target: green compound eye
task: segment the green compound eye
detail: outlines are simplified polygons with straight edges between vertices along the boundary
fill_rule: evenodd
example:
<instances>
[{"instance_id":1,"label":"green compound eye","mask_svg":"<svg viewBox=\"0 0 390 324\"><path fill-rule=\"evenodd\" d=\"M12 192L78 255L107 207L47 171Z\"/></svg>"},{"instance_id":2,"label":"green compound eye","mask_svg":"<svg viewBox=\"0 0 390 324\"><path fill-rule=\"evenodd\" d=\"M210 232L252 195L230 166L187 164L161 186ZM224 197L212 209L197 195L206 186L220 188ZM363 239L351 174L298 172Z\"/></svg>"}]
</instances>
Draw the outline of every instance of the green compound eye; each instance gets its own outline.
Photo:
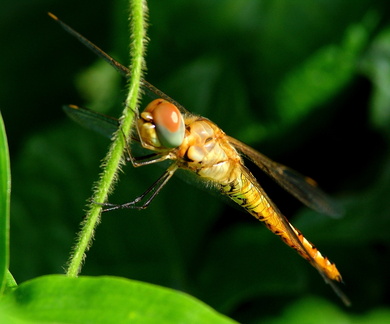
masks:
<instances>
[{"instance_id":1,"label":"green compound eye","mask_svg":"<svg viewBox=\"0 0 390 324\"><path fill-rule=\"evenodd\" d=\"M185 126L183 117L181 113L177 107L171 103L163 99L156 99L149 104L145 110L150 112L153 117L153 121L155 125L158 138L162 145L167 148L174 148L180 146L183 142L185 130Z\"/></svg>"}]
</instances>

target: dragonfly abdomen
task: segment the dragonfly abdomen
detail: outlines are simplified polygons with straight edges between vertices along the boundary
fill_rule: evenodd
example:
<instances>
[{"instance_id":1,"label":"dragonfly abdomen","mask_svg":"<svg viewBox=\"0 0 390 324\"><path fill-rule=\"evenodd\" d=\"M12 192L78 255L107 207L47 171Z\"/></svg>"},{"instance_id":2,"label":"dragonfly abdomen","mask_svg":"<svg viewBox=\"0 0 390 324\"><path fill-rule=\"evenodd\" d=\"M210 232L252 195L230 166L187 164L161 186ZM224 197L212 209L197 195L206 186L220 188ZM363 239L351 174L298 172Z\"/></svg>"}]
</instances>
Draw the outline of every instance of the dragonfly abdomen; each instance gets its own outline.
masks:
<instances>
[{"instance_id":1,"label":"dragonfly abdomen","mask_svg":"<svg viewBox=\"0 0 390 324\"><path fill-rule=\"evenodd\" d=\"M303 258L307 260L316 268L332 280L341 281L341 276L334 263L330 262L328 258L323 256L314 245L307 240L302 234L289 223L271 201L266 194L257 181L245 167L241 166L237 171L237 175L234 180L227 185L222 186L223 192L242 207L248 212L259 220L265 223L268 229L280 237L288 245L297 251Z\"/></svg>"}]
</instances>

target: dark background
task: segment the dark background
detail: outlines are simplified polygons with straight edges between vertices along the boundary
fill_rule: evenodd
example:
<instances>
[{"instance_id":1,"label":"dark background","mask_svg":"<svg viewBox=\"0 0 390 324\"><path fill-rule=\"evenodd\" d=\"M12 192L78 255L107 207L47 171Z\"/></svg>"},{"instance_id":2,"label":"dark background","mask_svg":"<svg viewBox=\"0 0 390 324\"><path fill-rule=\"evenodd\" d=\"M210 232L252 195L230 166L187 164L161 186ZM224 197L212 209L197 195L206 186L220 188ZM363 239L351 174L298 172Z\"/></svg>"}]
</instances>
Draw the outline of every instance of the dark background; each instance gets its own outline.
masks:
<instances>
[{"instance_id":1,"label":"dark background","mask_svg":"<svg viewBox=\"0 0 390 324\"><path fill-rule=\"evenodd\" d=\"M345 209L345 215L337 220L309 211L254 169L270 196L295 226L337 265L346 283L342 288L354 302L350 309L345 309L314 270L255 219L225 204L216 197L174 178L146 211L121 211L104 214L82 272L83 275L115 275L154 283L186 291L233 318L247 323L297 321L302 311L318 323L317 318L359 318L367 321L386 311L389 302L390 214L390 157L388 147L390 136L390 28L387 1L246 1L151 1L147 68L147 79L193 112L210 118L229 134L249 144L270 157L316 179ZM120 114L126 91L125 83L117 73L62 30L46 13L51 11L124 64L128 65L127 1L19 1L6 1L0 14L0 109L6 124L12 161L11 271L18 282L51 273L63 273L94 181L98 178L100 162L110 141L75 124L62 113L61 104L74 103L115 116ZM135 170L127 166L110 201L119 203L131 200L144 191L164 170L155 165Z\"/></svg>"}]
</instances>

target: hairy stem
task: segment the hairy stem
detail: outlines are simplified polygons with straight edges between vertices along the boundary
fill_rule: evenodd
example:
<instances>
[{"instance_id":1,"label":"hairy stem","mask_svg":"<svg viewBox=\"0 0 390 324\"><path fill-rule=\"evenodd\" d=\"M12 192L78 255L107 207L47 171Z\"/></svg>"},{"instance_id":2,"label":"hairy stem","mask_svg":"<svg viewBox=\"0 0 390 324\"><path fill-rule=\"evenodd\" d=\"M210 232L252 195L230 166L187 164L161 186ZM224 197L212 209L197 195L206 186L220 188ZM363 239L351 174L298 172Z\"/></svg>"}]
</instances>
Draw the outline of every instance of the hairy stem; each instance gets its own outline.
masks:
<instances>
[{"instance_id":1,"label":"hairy stem","mask_svg":"<svg viewBox=\"0 0 390 324\"><path fill-rule=\"evenodd\" d=\"M130 134L131 129L140 93L141 80L144 64L144 58L146 39L146 32L147 8L146 1L142 0L130 0L130 9L131 49L131 67L130 65L131 74L129 79L128 94L126 101L126 106L122 114L121 121L121 125L115 135L107 155L102 165L102 172L98 181L95 185L92 201L97 203L90 204L89 209L85 218L81 225L81 230L77 238L77 241L68 264L67 275L71 277L77 277L81 269L86 252L90 247L95 229L100 219L102 207L99 203L104 203L107 199L107 197L116 181L118 172L123 161L122 156L126 146L126 139L122 134Z\"/></svg>"}]
</instances>

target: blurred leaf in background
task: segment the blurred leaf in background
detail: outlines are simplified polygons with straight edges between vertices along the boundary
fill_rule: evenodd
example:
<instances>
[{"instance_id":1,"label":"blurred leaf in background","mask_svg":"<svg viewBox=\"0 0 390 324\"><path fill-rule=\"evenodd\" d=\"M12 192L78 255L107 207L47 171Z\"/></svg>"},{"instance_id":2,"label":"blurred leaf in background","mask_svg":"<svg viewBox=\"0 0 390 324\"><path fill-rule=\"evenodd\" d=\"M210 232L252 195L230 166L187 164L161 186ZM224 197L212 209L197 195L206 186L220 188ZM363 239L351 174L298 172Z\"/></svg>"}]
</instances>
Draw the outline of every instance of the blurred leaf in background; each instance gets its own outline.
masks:
<instances>
[{"instance_id":1,"label":"blurred leaf in background","mask_svg":"<svg viewBox=\"0 0 390 324\"><path fill-rule=\"evenodd\" d=\"M390 167L389 144L390 70L389 4L387 0L333 1L265 1L251 0L199 1L151 0L147 79L193 112L211 119L230 135L244 141L270 157L316 179L324 189L337 198L346 210L344 217L336 221L306 210L254 170L267 191L290 220L326 255L337 264L346 283L345 290L352 300L353 307L346 311L315 271L256 220L225 205L213 196L178 179L172 179L146 211L121 211L104 214L82 273L86 275L116 275L184 290L240 322L254 323L269 319L273 324L293 317L304 309L321 310L312 319L320 318L326 314L331 318L364 319L379 313L388 320L388 312L380 311L389 303L390 223ZM70 103L86 106L116 117L120 112L125 92L120 77L50 20L45 13L51 11L121 62L127 65L128 29L126 1L29 1L6 1L0 16L1 59L0 64L0 101L10 143L13 184L11 215L11 271L18 282L51 273L62 273L80 221L108 143L106 139L74 124L63 115L61 105ZM134 169L127 166L110 202L127 202L143 192L164 170L155 166ZM129 186L128 177L138 186Z\"/></svg>"}]
</instances>

